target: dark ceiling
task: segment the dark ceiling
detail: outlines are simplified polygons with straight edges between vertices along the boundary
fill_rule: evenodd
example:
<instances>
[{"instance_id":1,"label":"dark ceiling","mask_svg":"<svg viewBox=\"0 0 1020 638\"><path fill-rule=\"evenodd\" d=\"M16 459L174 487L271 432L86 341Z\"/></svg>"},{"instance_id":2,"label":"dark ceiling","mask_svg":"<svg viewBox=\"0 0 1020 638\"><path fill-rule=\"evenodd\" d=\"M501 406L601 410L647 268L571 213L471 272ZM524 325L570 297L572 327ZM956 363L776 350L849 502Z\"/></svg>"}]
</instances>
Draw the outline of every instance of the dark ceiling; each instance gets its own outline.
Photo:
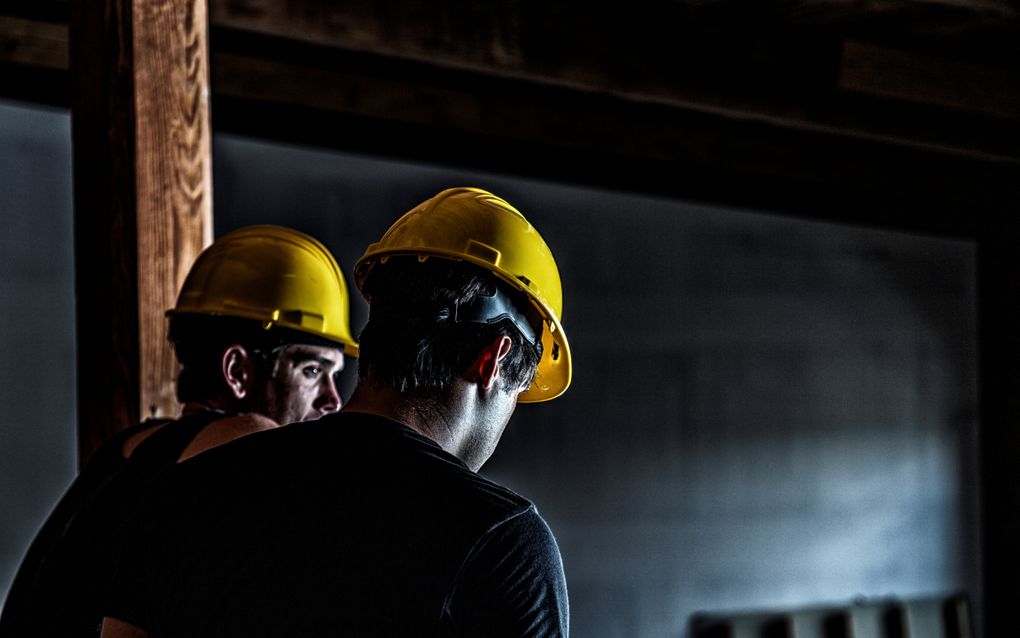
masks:
<instances>
[{"instance_id":1,"label":"dark ceiling","mask_svg":"<svg viewBox=\"0 0 1020 638\"><path fill-rule=\"evenodd\" d=\"M718 1L631 2L624 5L536 0L429 2L406 0L210 0L209 9L214 128L221 131L482 168L792 213L962 235L975 233L972 212L1007 208L1020 174L1020 3L1000 1ZM0 96L69 105L67 1L8 2L0 11Z\"/></svg>"}]
</instances>

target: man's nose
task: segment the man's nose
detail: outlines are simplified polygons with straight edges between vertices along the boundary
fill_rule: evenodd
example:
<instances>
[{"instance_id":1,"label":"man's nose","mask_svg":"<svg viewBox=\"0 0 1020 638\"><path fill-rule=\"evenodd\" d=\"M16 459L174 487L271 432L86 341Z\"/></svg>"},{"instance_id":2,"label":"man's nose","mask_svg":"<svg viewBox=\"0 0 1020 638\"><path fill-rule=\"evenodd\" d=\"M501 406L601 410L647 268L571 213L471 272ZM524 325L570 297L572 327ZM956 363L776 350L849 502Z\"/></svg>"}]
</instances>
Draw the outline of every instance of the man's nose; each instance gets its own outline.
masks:
<instances>
[{"instance_id":1,"label":"man's nose","mask_svg":"<svg viewBox=\"0 0 1020 638\"><path fill-rule=\"evenodd\" d=\"M313 405L320 413L325 414L338 411L342 405L342 400L340 396L336 381L332 376L327 376L323 384L322 390Z\"/></svg>"}]
</instances>

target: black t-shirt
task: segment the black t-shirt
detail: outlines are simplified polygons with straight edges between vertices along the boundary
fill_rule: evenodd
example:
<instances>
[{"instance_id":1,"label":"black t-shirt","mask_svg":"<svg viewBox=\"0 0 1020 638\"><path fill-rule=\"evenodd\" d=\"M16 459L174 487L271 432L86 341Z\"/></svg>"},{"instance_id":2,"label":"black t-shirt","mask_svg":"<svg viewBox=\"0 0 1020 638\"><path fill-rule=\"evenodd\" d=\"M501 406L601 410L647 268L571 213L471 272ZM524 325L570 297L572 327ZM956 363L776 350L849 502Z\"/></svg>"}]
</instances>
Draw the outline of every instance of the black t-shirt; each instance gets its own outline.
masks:
<instances>
[{"instance_id":1,"label":"black t-shirt","mask_svg":"<svg viewBox=\"0 0 1020 638\"><path fill-rule=\"evenodd\" d=\"M8 593L0 620L0 636L7 638L34 636L69 638L98 636L102 615L102 603L112 575L124 522L137 505L148 484L157 473L174 464L197 433L209 423L224 415L213 412L200 412L176 421L149 421L121 431L95 453L84 470L76 478L37 534L24 558ZM122 457L122 447L130 436L158 425L163 426L139 445L130 459Z\"/></svg>"},{"instance_id":2,"label":"black t-shirt","mask_svg":"<svg viewBox=\"0 0 1020 638\"><path fill-rule=\"evenodd\" d=\"M344 413L249 436L174 467L158 480L133 519L106 614L139 626L154 637L361 636L510 636L556 637L568 635L567 593L559 551L549 528L529 501L475 473L430 440L400 424L370 414Z\"/></svg>"}]
</instances>

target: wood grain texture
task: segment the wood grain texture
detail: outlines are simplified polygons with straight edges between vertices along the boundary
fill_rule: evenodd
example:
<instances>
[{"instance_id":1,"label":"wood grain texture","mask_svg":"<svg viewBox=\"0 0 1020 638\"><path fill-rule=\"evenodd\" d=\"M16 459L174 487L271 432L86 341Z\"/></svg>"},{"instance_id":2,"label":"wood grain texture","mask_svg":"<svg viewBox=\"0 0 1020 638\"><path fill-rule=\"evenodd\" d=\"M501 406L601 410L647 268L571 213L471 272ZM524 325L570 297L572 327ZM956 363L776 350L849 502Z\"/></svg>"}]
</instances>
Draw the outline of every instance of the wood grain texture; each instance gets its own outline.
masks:
<instances>
[{"instance_id":1,"label":"wood grain texture","mask_svg":"<svg viewBox=\"0 0 1020 638\"><path fill-rule=\"evenodd\" d=\"M101 443L119 430L151 415L175 416L178 410L173 390L177 366L165 338L165 310L171 306L188 267L211 238L211 188L205 3L197 0L182 0L171 3L142 0L81 0L72 4L70 28L74 159L79 431L79 458L83 464Z\"/></svg>"},{"instance_id":2,"label":"wood grain texture","mask_svg":"<svg viewBox=\"0 0 1020 638\"><path fill-rule=\"evenodd\" d=\"M175 396L176 360L166 342L164 311L174 305L176 294L197 254L211 241L211 133L209 128L207 18L204 0L175 0L171 2L135 0L133 35L135 58L135 77L137 218L140 368L140 405L144 416L177 416L178 408Z\"/></svg>"},{"instance_id":3,"label":"wood grain texture","mask_svg":"<svg viewBox=\"0 0 1020 638\"><path fill-rule=\"evenodd\" d=\"M0 61L9 63L56 69L66 69L68 65L68 30L66 25L16 17L0 16Z\"/></svg>"},{"instance_id":4,"label":"wood grain texture","mask_svg":"<svg viewBox=\"0 0 1020 638\"><path fill-rule=\"evenodd\" d=\"M309 43L437 65L675 105L727 110L734 114L766 108L772 117L794 120L807 119L840 89L841 41L866 36L880 43L891 36L897 46L924 50L936 47L950 57L975 58L969 66L979 71L964 79L1015 98L1015 87L992 84L1004 73L984 68L1000 64L1015 72L1020 20L1014 5L948 1L860 2L853 1L740 3L735 1L644 3L624 8L541 0L513 0L497 3L472 0L446 3L382 0L356 0L340 3L323 0L210 0L213 25ZM947 81L936 64L934 85L898 85L895 97L939 105L954 97L932 87ZM953 107L986 111L985 103L956 100Z\"/></svg>"},{"instance_id":5,"label":"wood grain texture","mask_svg":"<svg viewBox=\"0 0 1020 638\"><path fill-rule=\"evenodd\" d=\"M972 193L987 190L987 183L1005 183L1016 174L1017 163L942 149L901 139L851 134L824 128L786 128L761 118L732 119L723 115L469 72L311 48L288 48L275 58L258 55L273 48L238 45L238 53L216 52L212 71L218 102L216 126L245 135L277 136L281 140L417 159L431 163L470 164L478 168L564 182L587 184L804 215L808 217L959 236L974 236L974 215L963 216Z\"/></svg>"},{"instance_id":6,"label":"wood grain texture","mask_svg":"<svg viewBox=\"0 0 1020 638\"><path fill-rule=\"evenodd\" d=\"M914 145L940 153L972 154L980 160L1016 160L1020 155L1020 132L1016 110L1020 97L1016 60L1020 60L1020 18L992 7L963 6L952 12L948 4L909 2L897 7L833 2L807 8L794 3L738 11L727 3L661 5L617 14L604 7L579 15L563 3L523 0L495 5L475 2L427 7L413 1L356 0L352 2L212 0L210 8L215 35L212 67L238 53L236 40L261 38L251 76L226 75L212 86L215 93L242 94L257 100L332 108L330 92L345 91L361 103L397 107L396 111L375 110L374 116L400 120L407 108L379 93L389 76L355 68L347 76L361 75L349 89L312 83L316 90L293 92L285 87L296 83L284 67L299 67L304 78L317 73L328 80L340 55L408 64L487 78L486 84L558 89L580 95L671 108L678 119L707 114L730 120L756 120L775 127L870 139L893 145ZM0 39L15 57L25 55L60 32L53 23L17 17L8 26L0 19ZM15 63L0 95L36 95L49 84L37 67L26 77L27 63ZM449 83L431 87L438 100L408 106L434 112L450 106ZM312 56L292 53L301 46L318 51ZM276 122L267 122L265 135L275 136ZM540 104L528 107L541 113L556 105ZM282 73L259 68L259 59ZM453 87L456 91L476 92L472 86ZM57 56L42 57L50 67ZM452 109L446 119L462 117ZM776 28L756 29L759 23Z\"/></svg>"}]
</instances>

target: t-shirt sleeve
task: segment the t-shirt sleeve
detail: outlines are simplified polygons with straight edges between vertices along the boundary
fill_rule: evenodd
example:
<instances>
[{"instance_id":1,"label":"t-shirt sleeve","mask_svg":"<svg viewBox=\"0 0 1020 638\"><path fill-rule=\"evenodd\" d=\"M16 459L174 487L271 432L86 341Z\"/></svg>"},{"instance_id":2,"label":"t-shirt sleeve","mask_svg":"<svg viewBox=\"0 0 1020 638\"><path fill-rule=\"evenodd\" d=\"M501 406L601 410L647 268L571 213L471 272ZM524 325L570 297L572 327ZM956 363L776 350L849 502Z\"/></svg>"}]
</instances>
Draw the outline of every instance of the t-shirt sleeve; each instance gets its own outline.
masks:
<instances>
[{"instance_id":1,"label":"t-shirt sleeve","mask_svg":"<svg viewBox=\"0 0 1020 638\"><path fill-rule=\"evenodd\" d=\"M569 631L569 608L565 578L559 549L549 527L533 506L524 512L494 527L481 537L469 554L447 599L444 611L455 635L524 638L567 638Z\"/></svg>"}]
</instances>

